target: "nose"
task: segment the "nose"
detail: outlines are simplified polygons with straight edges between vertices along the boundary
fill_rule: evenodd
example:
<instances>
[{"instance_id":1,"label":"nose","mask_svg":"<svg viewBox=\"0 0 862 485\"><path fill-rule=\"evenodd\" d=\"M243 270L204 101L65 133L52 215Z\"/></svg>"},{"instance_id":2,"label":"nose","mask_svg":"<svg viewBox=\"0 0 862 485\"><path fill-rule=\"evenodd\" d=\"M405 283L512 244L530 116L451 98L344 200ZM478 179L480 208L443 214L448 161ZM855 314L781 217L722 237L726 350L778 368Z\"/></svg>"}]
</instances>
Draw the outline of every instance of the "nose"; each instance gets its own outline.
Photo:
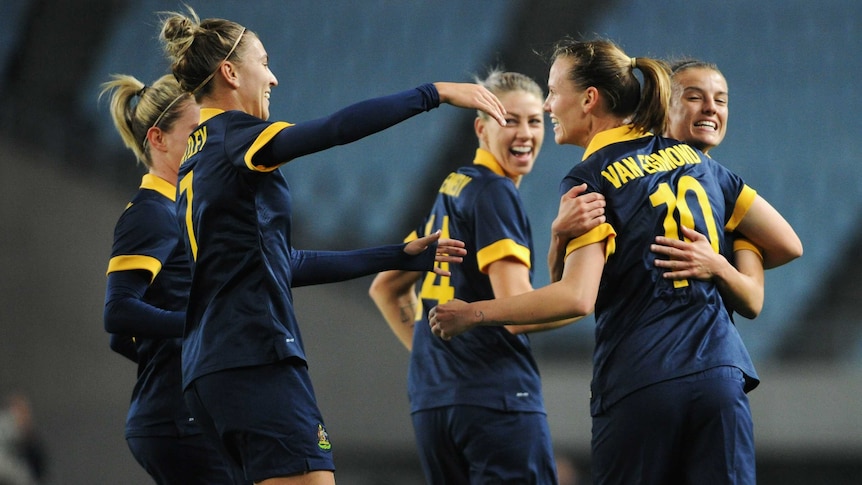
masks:
<instances>
[{"instance_id":1,"label":"nose","mask_svg":"<svg viewBox=\"0 0 862 485\"><path fill-rule=\"evenodd\" d=\"M704 101L703 109L704 113L713 114L717 111L717 106L714 98L706 97Z\"/></svg>"},{"instance_id":2,"label":"nose","mask_svg":"<svg viewBox=\"0 0 862 485\"><path fill-rule=\"evenodd\" d=\"M530 130L529 121L524 119L523 121L519 122L517 128L516 137L520 139L527 139L532 137L532 131Z\"/></svg>"},{"instance_id":3,"label":"nose","mask_svg":"<svg viewBox=\"0 0 862 485\"><path fill-rule=\"evenodd\" d=\"M544 101L543 106L543 110L548 113L550 113L551 112L549 103L550 97L549 95Z\"/></svg>"}]
</instances>

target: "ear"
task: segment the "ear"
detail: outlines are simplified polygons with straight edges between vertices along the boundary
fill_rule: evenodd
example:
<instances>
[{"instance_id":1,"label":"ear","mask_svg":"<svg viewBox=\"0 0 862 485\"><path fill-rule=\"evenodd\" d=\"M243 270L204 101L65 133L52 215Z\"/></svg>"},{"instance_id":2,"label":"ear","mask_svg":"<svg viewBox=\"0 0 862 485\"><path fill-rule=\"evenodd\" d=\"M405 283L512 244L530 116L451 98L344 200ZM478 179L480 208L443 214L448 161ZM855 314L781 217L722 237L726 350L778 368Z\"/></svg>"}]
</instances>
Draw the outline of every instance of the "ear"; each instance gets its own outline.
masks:
<instances>
[{"instance_id":1,"label":"ear","mask_svg":"<svg viewBox=\"0 0 862 485\"><path fill-rule=\"evenodd\" d=\"M593 111L599 105L600 99L600 94L596 87L590 86L584 91L581 104L584 112L589 113Z\"/></svg>"},{"instance_id":2,"label":"ear","mask_svg":"<svg viewBox=\"0 0 862 485\"><path fill-rule=\"evenodd\" d=\"M227 84L234 88L239 88L239 76L236 67L232 62L228 61L223 61L218 68L219 75L224 79Z\"/></svg>"},{"instance_id":3,"label":"ear","mask_svg":"<svg viewBox=\"0 0 862 485\"><path fill-rule=\"evenodd\" d=\"M480 116L476 116L475 120L474 121L474 130L478 138L481 139L483 134L485 130L485 124L483 120L482 120Z\"/></svg>"},{"instance_id":4,"label":"ear","mask_svg":"<svg viewBox=\"0 0 862 485\"><path fill-rule=\"evenodd\" d=\"M166 151L167 147L164 138L164 132L160 128L153 126L148 129L146 136L148 145L153 149L160 151Z\"/></svg>"}]
</instances>

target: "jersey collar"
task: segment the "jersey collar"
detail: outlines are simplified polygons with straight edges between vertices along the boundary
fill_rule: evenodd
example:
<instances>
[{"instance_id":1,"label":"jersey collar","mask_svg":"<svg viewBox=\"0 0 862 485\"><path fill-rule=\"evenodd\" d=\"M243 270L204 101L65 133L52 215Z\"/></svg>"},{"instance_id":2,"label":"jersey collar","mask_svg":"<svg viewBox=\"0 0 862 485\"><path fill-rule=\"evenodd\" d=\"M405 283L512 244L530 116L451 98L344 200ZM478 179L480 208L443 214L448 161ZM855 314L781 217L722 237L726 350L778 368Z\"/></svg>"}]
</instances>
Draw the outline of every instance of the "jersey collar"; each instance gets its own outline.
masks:
<instances>
[{"instance_id":1,"label":"jersey collar","mask_svg":"<svg viewBox=\"0 0 862 485\"><path fill-rule=\"evenodd\" d=\"M595 135L588 145L581 161L585 160L596 151L604 147L613 143L628 141L647 136L651 136L653 134L635 129L633 125L628 124L619 127L606 130L600 132Z\"/></svg>"},{"instance_id":2,"label":"jersey collar","mask_svg":"<svg viewBox=\"0 0 862 485\"><path fill-rule=\"evenodd\" d=\"M473 163L476 165L484 166L496 174L502 176L506 176L501 166L492 153L478 147Z\"/></svg>"},{"instance_id":3,"label":"jersey collar","mask_svg":"<svg viewBox=\"0 0 862 485\"><path fill-rule=\"evenodd\" d=\"M224 112L224 110L216 108L202 108L200 111L200 124L202 124L208 120Z\"/></svg>"},{"instance_id":4,"label":"jersey collar","mask_svg":"<svg viewBox=\"0 0 862 485\"><path fill-rule=\"evenodd\" d=\"M145 189L154 190L172 201L176 202L176 187L167 181L153 174L148 173L143 176L140 188Z\"/></svg>"}]
</instances>

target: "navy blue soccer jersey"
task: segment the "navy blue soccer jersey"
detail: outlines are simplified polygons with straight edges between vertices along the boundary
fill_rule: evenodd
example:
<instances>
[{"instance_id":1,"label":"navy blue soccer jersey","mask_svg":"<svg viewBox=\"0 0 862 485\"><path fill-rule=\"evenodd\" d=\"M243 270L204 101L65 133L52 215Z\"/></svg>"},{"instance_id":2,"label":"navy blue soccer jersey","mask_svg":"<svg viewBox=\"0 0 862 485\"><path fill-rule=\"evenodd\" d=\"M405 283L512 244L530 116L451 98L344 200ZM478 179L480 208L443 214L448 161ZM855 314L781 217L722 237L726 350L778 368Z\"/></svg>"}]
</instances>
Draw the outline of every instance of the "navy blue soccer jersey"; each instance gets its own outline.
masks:
<instances>
[{"instance_id":1,"label":"navy blue soccer jersey","mask_svg":"<svg viewBox=\"0 0 862 485\"><path fill-rule=\"evenodd\" d=\"M449 175L441 186L432 209L424 224L410 237L421 236L442 229L442 236L463 240L468 252L461 264L447 266L452 276L446 277L427 272L417 284L422 305L415 325L408 381L408 389L412 412L448 405L475 405L509 411L544 412L539 373L531 352L528 338L525 334L513 335L503 327L479 327L447 342L432 335L427 319L428 311L434 306L455 298L472 301L495 298L487 271L491 263L507 258L514 259L533 269L533 245L530 225L517 188L512 180L504 176L502 168L489 152L478 148L473 165L461 168Z\"/></svg>"},{"instance_id":2,"label":"navy blue soccer jersey","mask_svg":"<svg viewBox=\"0 0 862 485\"><path fill-rule=\"evenodd\" d=\"M287 184L277 166L257 166L250 162L256 150L289 124L281 122L271 123L241 112L202 109L202 123L191 136L186 160L180 165L177 214L194 263L192 288L189 296L183 357L183 373L185 386L200 375L228 368L264 364L288 357L306 359L292 307L290 259L291 199Z\"/></svg>"},{"instance_id":3,"label":"navy blue soccer jersey","mask_svg":"<svg viewBox=\"0 0 862 485\"><path fill-rule=\"evenodd\" d=\"M294 125L283 122L269 122L239 111L225 111L209 108L201 110L201 125L190 135L188 148L180 167L176 213L192 262L192 280L183 346L183 381L185 388L196 378L209 373L239 367L267 364L291 358L304 362L306 358L293 305L291 286L334 282L391 269L419 270L432 267L434 252L429 250L416 257L406 257L401 244L350 252L304 251L291 247L291 193L279 166L291 159L362 138L439 105L439 95L431 83L403 92L357 103L327 117Z\"/></svg>"},{"instance_id":4,"label":"navy blue soccer jersey","mask_svg":"<svg viewBox=\"0 0 862 485\"><path fill-rule=\"evenodd\" d=\"M673 281L662 278L664 270L654 266L655 255L649 248L658 235L681 240L680 225L684 224L707 236L716 252L728 255L726 232L733 231L757 195L742 179L692 147L674 140L630 131L628 125L597 134L585 152L584 161L573 168L561 183L561 193L586 181L589 191L600 191L606 198L607 222L570 243L567 251L602 240L607 241L606 262L596 304L596 326L591 411L595 415L632 391L654 383L723 365L739 367L746 375L750 391L758 382L752 362L714 284L696 280Z\"/></svg>"},{"instance_id":5,"label":"navy blue soccer jersey","mask_svg":"<svg viewBox=\"0 0 862 485\"><path fill-rule=\"evenodd\" d=\"M127 271L145 271L151 275L152 281L143 297L143 302L163 310L184 311L191 280L187 255L181 244L175 213L175 189L173 185L151 174L143 176L141 187L116 224L112 251L107 273ZM181 382L181 338L149 338L133 335L135 341L138 366L137 380L132 396L126 424L126 436L177 436L198 431L192 420L182 397Z\"/></svg>"}]
</instances>

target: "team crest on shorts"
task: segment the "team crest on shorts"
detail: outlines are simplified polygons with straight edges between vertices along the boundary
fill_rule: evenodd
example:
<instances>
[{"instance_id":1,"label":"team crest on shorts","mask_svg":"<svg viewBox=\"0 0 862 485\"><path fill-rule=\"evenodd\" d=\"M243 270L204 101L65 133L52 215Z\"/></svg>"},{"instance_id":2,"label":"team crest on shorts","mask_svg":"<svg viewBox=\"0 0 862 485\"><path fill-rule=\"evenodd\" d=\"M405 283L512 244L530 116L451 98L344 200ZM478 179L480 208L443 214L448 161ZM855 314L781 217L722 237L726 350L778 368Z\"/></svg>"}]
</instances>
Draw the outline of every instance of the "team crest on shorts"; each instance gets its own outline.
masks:
<instances>
[{"instance_id":1,"label":"team crest on shorts","mask_svg":"<svg viewBox=\"0 0 862 485\"><path fill-rule=\"evenodd\" d=\"M331 450L331 444L328 438L328 434L325 429L323 425L319 423L317 432L318 436L318 445L321 450Z\"/></svg>"}]
</instances>

